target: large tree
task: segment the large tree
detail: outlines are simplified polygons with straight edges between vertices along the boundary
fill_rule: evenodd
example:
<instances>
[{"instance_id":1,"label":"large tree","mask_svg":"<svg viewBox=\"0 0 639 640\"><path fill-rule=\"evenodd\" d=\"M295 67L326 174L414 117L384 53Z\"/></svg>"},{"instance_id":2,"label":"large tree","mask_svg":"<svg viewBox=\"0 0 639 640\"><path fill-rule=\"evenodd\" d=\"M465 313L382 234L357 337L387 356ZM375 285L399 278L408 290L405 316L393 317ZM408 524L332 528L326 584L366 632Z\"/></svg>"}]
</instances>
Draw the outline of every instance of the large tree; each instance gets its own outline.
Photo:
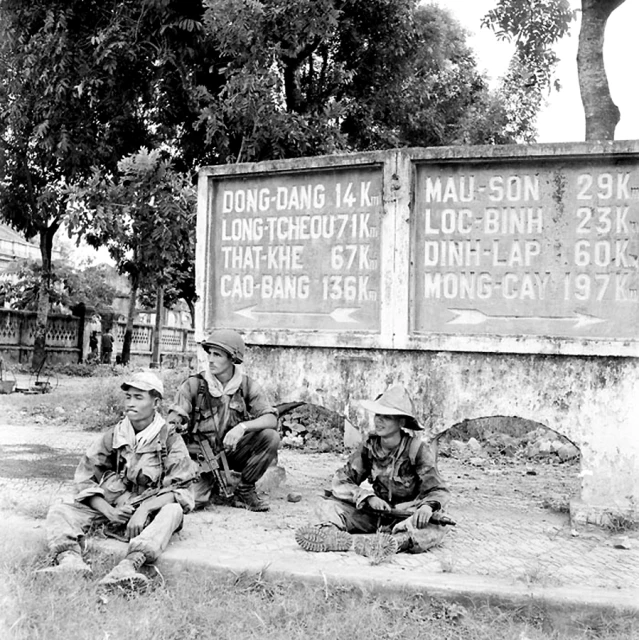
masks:
<instances>
[{"instance_id":1,"label":"large tree","mask_svg":"<svg viewBox=\"0 0 639 640\"><path fill-rule=\"evenodd\" d=\"M524 80L522 87L528 88L528 93L540 96L550 88L557 59L553 49L554 44L567 32L576 13L571 10L569 0L498 0L496 7L487 14L484 23L494 29L499 38L516 41L515 63L511 70ZM586 121L585 140L614 139L615 130L620 118L620 113L611 96L604 64L603 49L606 24L610 16L626 0L581 0L581 25L579 39L577 61L580 91Z\"/></svg>"},{"instance_id":2,"label":"large tree","mask_svg":"<svg viewBox=\"0 0 639 640\"><path fill-rule=\"evenodd\" d=\"M97 171L75 195L76 206L70 222L71 228L82 233L90 245L97 247L106 246L120 273L127 275L130 283L129 311L122 350L122 363L127 364L130 358L131 344L138 294L142 288L155 288L161 301L165 287L179 287L181 278L187 279L191 274L181 272L185 259L193 257L196 197L191 178L172 170L170 162L162 158L161 151L142 149L125 157L119 163L115 174ZM159 304L158 319L162 312Z\"/></svg>"},{"instance_id":3,"label":"large tree","mask_svg":"<svg viewBox=\"0 0 639 640\"><path fill-rule=\"evenodd\" d=\"M33 365L39 367L45 356L45 342L51 280L51 256L53 240L68 214L67 201L70 187L84 183L95 165L107 171L115 169L118 159L146 144L152 148L165 143L186 167L201 160L220 161L215 153L207 156L202 136L192 127L201 108L197 95L203 88L214 93L218 74L199 22L203 10L201 0L0 0L0 197L0 215L29 238L39 237L42 261Z\"/></svg>"},{"instance_id":4,"label":"large tree","mask_svg":"<svg viewBox=\"0 0 639 640\"><path fill-rule=\"evenodd\" d=\"M115 164L115 151L139 145L144 138L145 126L137 107L138 83L144 81L140 69L123 46L101 51L94 41L101 25L108 25L116 3L107 4L82 0L1 0L0 5L0 128L0 213L11 225L25 234L27 238L39 237L42 265L38 296L33 367L40 366L45 356L45 342L52 271L51 257L53 240L67 214L67 187L86 177L95 163Z\"/></svg>"},{"instance_id":5,"label":"large tree","mask_svg":"<svg viewBox=\"0 0 639 640\"><path fill-rule=\"evenodd\" d=\"M489 97L488 87L479 73L460 26L446 12L433 5L422 6L415 0L270 0L266 2L246 2L242 0L205 0L204 29L220 54L224 84L218 95L206 94L201 118L207 127L207 136L226 162L251 161L353 150L381 149L400 146L451 144L468 136L467 110L480 119L502 96ZM481 142L499 138L504 122L500 118L489 133L490 119L484 119Z\"/></svg>"}]
</instances>

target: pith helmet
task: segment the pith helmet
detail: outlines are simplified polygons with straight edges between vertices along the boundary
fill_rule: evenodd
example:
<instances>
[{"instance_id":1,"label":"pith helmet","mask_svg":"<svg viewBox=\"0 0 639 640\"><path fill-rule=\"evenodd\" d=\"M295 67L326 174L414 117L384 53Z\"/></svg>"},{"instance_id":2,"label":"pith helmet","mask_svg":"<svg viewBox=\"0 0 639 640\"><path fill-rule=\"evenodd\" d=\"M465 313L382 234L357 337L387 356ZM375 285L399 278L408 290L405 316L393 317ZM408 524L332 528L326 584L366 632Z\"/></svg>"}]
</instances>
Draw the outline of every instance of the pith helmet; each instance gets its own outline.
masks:
<instances>
[{"instance_id":1,"label":"pith helmet","mask_svg":"<svg viewBox=\"0 0 639 640\"><path fill-rule=\"evenodd\" d=\"M387 415L402 416L408 418L405 426L410 429L417 430L423 430L416 417L413 402L405 388L398 385L390 388L374 400L365 400L360 403L363 408L373 413L380 415Z\"/></svg>"},{"instance_id":2,"label":"pith helmet","mask_svg":"<svg viewBox=\"0 0 639 640\"><path fill-rule=\"evenodd\" d=\"M245 350L245 344L241 335L236 331L228 329L214 329L207 333L201 343L203 347L217 347L228 353L235 363L239 363L243 362Z\"/></svg>"},{"instance_id":3,"label":"pith helmet","mask_svg":"<svg viewBox=\"0 0 639 640\"><path fill-rule=\"evenodd\" d=\"M126 378L121 385L121 388L126 391L129 388L134 388L143 391L148 391L155 390L162 398L164 395L164 388L162 380L155 374L149 371L141 371L143 372L138 372Z\"/></svg>"}]
</instances>

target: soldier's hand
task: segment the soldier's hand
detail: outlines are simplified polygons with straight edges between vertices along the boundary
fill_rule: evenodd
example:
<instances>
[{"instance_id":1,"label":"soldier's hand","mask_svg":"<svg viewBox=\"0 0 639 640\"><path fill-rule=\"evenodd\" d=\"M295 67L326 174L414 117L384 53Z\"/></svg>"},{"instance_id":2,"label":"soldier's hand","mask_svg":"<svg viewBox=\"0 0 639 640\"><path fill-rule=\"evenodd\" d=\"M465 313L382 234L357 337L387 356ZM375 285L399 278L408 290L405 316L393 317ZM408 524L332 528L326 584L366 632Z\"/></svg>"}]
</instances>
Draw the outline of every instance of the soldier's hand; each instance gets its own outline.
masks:
<instances>
[{"instance_id":1,"label":"soldier's hand","mask_svg":"<svg viewBox=\"0 0 639 640\"><path fill-rule=\"evenodd\" d=\"M175 428L178 433L184 433L186 430L186 420L183 416L173 412L171 412L167 417L167 422Z\"/></svg>"},{"instance_id":2,"label":"soldier's hand","mask_svg":"<svg viewBox=\"0 0 639 640\"><path fill-rule=\"evenodd\" d=\"M244 423L240 423L234 427L226 433L223 440L223 444L225 449L234 450L240 440L244 435L246 431L246 427L242 424Z\"/></svg>"},{"instance_id":3,"label":"soldier's hand","mask_svg":"<svg viewBox=\"0 0 639 640\"><path fill-rule=\"evenodd\" d=\"M128 522L126 530L129 538L130 539L140 534L145 527L148 516L148 511L141 506L131 517Z\"/></svg>"},{"instance_id":4,"label":"soldier's hand","mask_svg":"<svg viewBox=\"0 0 639 640\"><path fill-rule=\"evenodd\" d=\"M426 527L431 518L433 513L433 509L428 505L423 505L417 509L417 510L412 516L412 521L415 527L419 529Z\"/></svg>"},{"instance_id":5,"label":"soldier's hand","mask_svg":"<svg viewBox=\"0 0 639 640\"><path fill-rule=\"evenodd\" d=\"M127 523L131 517L135 510L131 505L126 504L118 507L113 507L111 511L107 516L110 522L117 524L123 525Z\"/></svg>"},{"instance_id":6,"label":"soldier's hand","mask_svg":"<svg viewBox=\"0 0 639 640\"><path fill-rule=\"evenodd\" d=\"M376 496L370 496L366 501L367 505L372 509L378 511L390 511L391 509L390 505L382 499Z\"/></svg>"}]
</instances>

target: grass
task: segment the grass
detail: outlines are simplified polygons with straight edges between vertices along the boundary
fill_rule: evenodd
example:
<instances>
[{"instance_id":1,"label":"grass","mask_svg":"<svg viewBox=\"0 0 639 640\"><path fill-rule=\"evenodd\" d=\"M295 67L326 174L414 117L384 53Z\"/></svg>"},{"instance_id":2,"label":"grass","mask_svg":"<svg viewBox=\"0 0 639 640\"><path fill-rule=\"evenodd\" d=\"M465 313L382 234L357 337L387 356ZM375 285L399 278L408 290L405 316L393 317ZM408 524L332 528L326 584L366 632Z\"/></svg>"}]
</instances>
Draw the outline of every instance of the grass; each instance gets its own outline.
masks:
<instances>
[{"instance_id":1,"label":"grass","mask_svg":"<svg viewBox=\"0 0 639 640\"><path fill-rule=\"evenodd\" d=\"M568 636L544 630L545 619L542 612L516 612L509 614L490 608L470 611L462 605L435 600L426 596L386 597L365 592L357 588L323 587L265 581L261 575L218 576L214 579L200 572L186 572L158 584L147 594L129 598L117 595L100 595L93 581L32 576L30 563L23 563L10 574L8 586L12 594L12 606L5 608L7 637L15 640L43 638L50 640L114 638L122 640L250 639L313 639L393 638L431 640L560 639L566 637L621 639L633 638L630 623L612 619L592 629ZM92 559L100 577L110 564Z\"/></svg>"},{"instance_id":2,"label":"grass","mask_svg":"<svg viewBox=\"0 0 639 640\"><path fill-rule=\"evenodd\" d=\"M95 375L87 377L61 379L59 384L52 392L36 396L13 394L7 397L7 404L31 418L35 418L42 423L61 423L65 422L81 425L85 431L102 431L121 419L123 396L120 386L125 378L132 373L143 368L131 366L126 368L94 367ZM164 383L165 389L165 396L163 404L165 409L170 405L179 385L189 374L189 369L183 368L162 370L158 372Z\"/></svg>"},{"instance_id":3,"label":"grass","mask_svg":"<svg viewBox=\"0 0 639 640\"><path fill-rule=\"evenodd\" d=\"M589 627L569 632L553 631L552 617L547 611L531 606L508 612L489 607L470 610L461 604L434 599L426 595L385 595L369 592L357 587L322 584L313 585L270 579L265 572L235 575L230 573L212 575L200 569L187 570L165 577L153 570L153 586L146 594L130 597L102 594L95 584L119 559L90 546L86 556L94 571L91 579L34 574L34 570L43 564L46 553L42 538L26 537L9 524L0 527L0 637L10 640L106 640L232 640L356 639L360 638L422 640L547 640L580 639L627 640L639 632L636 622L619 616L595 617Z\"/></svg>"}]
</instances>

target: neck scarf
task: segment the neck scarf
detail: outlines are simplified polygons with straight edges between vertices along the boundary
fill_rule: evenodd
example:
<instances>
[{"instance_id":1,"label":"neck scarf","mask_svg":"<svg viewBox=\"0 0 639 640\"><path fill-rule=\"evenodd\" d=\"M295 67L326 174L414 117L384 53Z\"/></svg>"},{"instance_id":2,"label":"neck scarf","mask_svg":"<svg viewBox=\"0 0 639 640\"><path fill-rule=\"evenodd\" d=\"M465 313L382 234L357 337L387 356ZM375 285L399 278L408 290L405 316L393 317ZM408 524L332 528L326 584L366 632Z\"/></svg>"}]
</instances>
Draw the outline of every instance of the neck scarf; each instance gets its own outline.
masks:
<instances>
[{"instance_id":1,"label":"neck scarf","mask_svg":"<svg viewBox=\"0 0 639 640\"><path fill-rule=\"evenodd\" d=\"M197 355L198 365L198 371L207 382L210 394L214 397L224 399L224 396L232 397L240 387L242 380L242 367L239 365L234 365L234 373L230 380L224 385L210 372L208 355L201 345L198 345L198 351Z\"/></svg>"},{"instance_id":2,"label":"neck scarf","mask_svg":"<svg viewBox=\"0 0 639 640\"><path fill-rule=\"evenodd\" d=\"M153 421L145 428L137 434L126 415L121 422L115 427L113 437L113 448L118 448L127 445L136 453L141 451L156 439L166 421L156 411Z\"/></svg>"}]
</instances>

